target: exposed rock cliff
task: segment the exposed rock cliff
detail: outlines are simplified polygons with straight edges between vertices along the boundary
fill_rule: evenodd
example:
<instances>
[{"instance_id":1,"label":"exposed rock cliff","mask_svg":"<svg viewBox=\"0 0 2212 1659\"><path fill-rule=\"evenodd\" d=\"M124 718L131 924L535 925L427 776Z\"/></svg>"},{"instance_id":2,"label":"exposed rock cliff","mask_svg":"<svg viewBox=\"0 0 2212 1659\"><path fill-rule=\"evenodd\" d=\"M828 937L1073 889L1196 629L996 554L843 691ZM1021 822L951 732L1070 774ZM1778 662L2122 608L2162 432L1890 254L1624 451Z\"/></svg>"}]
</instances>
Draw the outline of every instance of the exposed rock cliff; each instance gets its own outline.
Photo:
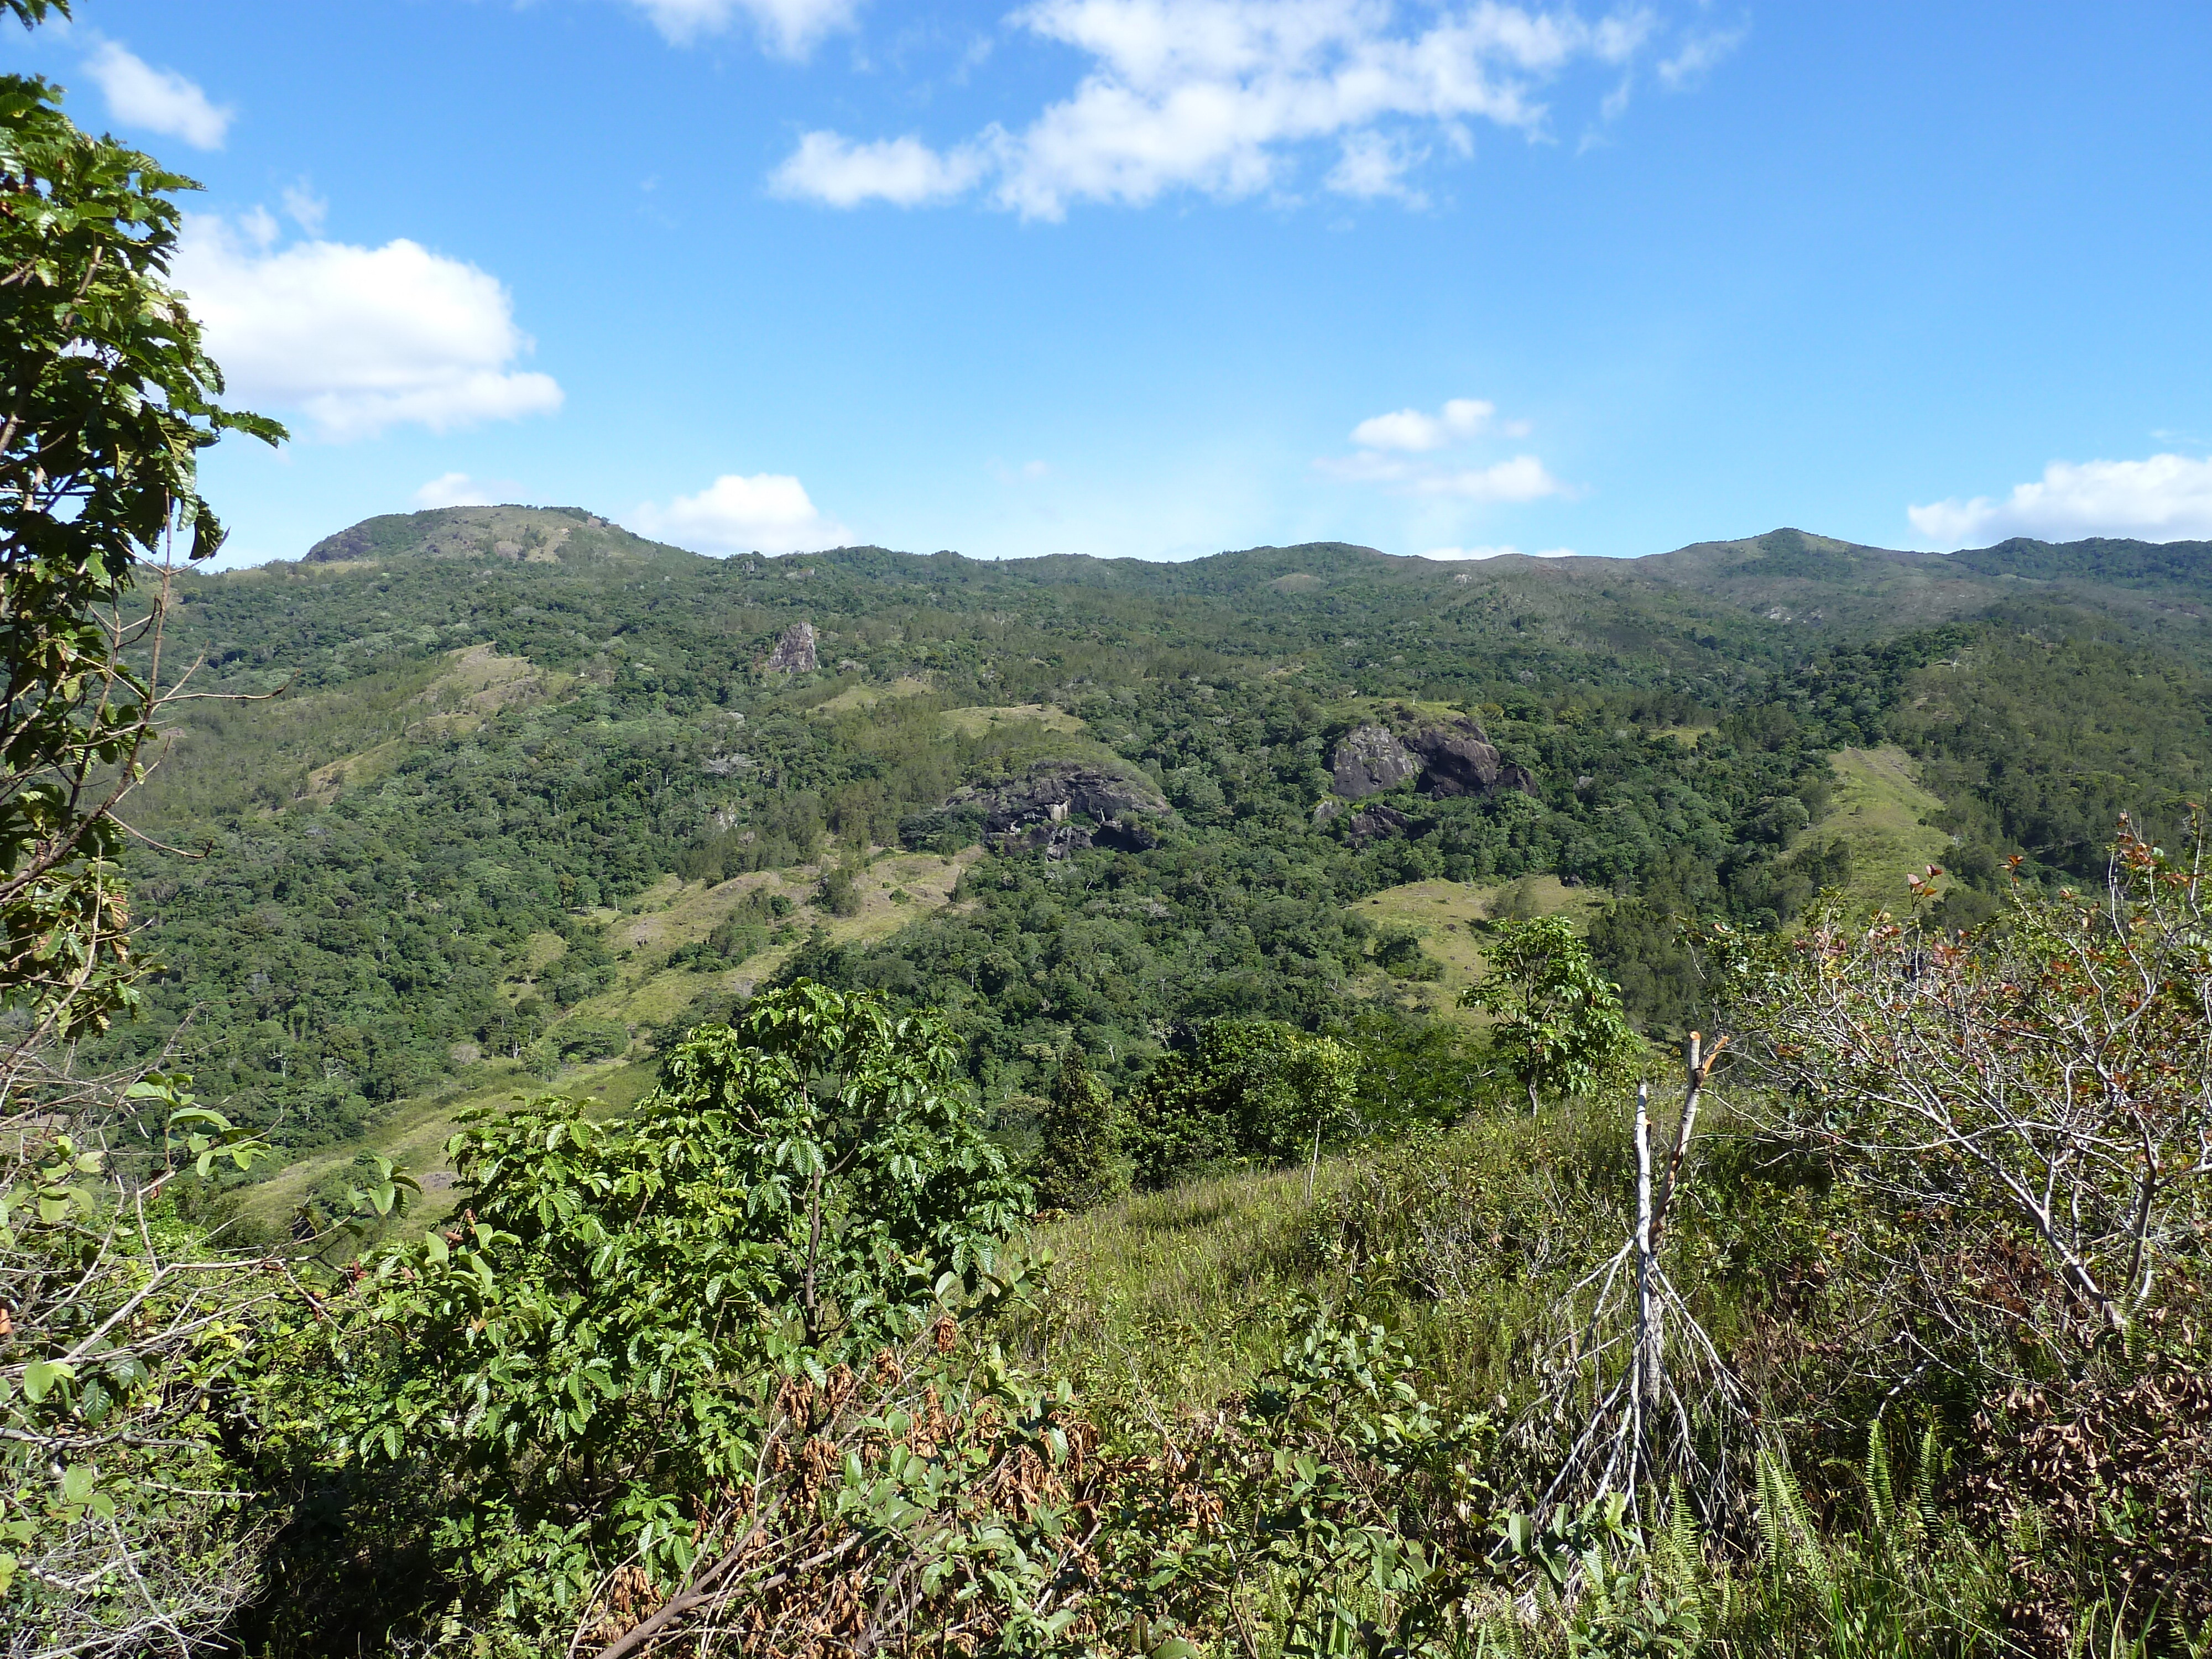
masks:
<instances>
[{"instance_id":1,"label":"exposed rock cliff","mask_svg":"<svg viewBox=\"0 0 2212 1659\"><path fill-rule=\"evenodd\" d=\"M1504 762L1481 727L1473 718L1461 714L1445 721L1425 725L1407 735L1406 744L1421 760L1420 790L1432 797L1486 796L1505 789L1534 793L1534 777L1526 769Z\"/></svg>"},{"instance_id":2,"label":"exposed rock cliff","mask_svg":"<svg viewBox=\"0 0 2212 1659\"><path fill-rule=\"evenodd\" d=\"M810 622L801 621L790 625L763 665L768 672L800 673L814 672L817 666L816 631Z\"/></svg>"},{"instance_id":3,"label":"exposed rock cliff","mask_svg":"<svg viewBox=\"0 0 2212 1659\"><path fill-rule=\"evenodd\" d=\"M1346 799L1355 799L1397 787L1417 774L1421 767L1402 742L1388 727L1370 723L1356 727L1337 744L1331 761L1335 793Z\"/></svg>"},{"instance_id":4,"label":"exposed rock cliff","mask_svg":"<svg viewBox=\"0 0 2212 1659\"><path fill-rule=\"evenodd\" d=\"M1139 851L1157 843L1158 836L1152 821L1167 817L1169 804L1144 776L1073 760L1048 760L1035 763L1024 778L987 788L963 788L947 799L942 811L981 812L982 833L1008 847L1026 846L1057 857L1094 845Z\"/></svg>"},{"instance_id":5,"label":"exposed rock cliff","mask_svg":"<svg viewBox=\"0 0 2212 1659\"><path fill-rule=\"evenodd\" d=\"M1489 796L1507 789L1535 793L1533 775L1525 769L1504 761L1476 720L1464 714L1419 720L1402 715L1387 725L1370 721L1356 727L1339 742L1331 757L1334 794L1354 801L1417 779L1419 792L1432 797Z\"/></svg>"}]
</instances>

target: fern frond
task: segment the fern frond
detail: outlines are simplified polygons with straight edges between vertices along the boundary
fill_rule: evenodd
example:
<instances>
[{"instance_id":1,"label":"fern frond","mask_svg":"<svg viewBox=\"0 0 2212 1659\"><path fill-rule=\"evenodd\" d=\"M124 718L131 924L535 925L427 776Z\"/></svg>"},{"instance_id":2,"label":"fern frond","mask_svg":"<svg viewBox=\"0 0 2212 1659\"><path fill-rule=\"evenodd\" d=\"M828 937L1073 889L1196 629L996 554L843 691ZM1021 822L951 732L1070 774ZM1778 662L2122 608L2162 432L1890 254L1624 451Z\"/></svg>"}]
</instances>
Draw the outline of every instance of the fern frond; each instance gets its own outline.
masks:
<instances>
[{"instance_id":1,"label":"fern frond","mask_svg":"<svg viewBox=\"0 0 2212 1659\"><path fill-rule=\"evenodd\" d=\"M1938 1522L1936 1493L1936 1480L1942 1468L1942 1449L1935 1423L1931 1420L1923 1431L1912 1484L1910 1502L1919 1535L1923 1538L1934 1535Z\"/></svg>"},{"instance_id":2,"label":"fern frond","mask_svg":"<svg viewBox=\"0 0 2212 1659\"><path fill-rule=\"evenodd\" d=\"M1831 1577L1828 1560L1809 1514L1800 1485L1779 1454L1761 1452L1758 1466L1760 1498L1759 1524L1771 1568L1779 1575L1798 1575L1825 1593Z\"/></svg>"},{"instance_id":3,"label":"fern frond","mask_svg":"<svg viewBox=\"0 0 2212 1659\"><path fill-rule=\"evenodd\" d=\"M1868 1431L1868 1448L1863 1478L1868 1498L1872 1534L1878 1547L1887 1553L1899 1542L1896 1535L1898 1514L1894 1484L1881 1419L1878 1415L1870 1422Z\"/></svg>"}]
</instances>

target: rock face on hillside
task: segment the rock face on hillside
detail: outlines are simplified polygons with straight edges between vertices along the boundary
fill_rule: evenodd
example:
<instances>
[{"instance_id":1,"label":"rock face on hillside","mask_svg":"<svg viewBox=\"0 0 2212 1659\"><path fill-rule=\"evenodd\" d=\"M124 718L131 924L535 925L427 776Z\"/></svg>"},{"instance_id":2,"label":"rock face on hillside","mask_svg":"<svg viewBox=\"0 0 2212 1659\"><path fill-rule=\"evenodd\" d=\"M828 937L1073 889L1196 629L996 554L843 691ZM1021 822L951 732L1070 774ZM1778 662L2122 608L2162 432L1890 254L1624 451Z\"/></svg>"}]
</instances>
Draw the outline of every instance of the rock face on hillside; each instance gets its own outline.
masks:
<instances>
[{"instance_id":1,"label":"rock face on hillside","mask_svg":"<svg viewBox=\"0 0 2212 1659\"><path fill-rule=\"evenodd\" d=\"M1504 763L1480 726L1470 717L1462 715L1446 721L1425 726L1407 737L1407 744L1421 760L1421 789L1432 797L1487 796L1505 789L1534 793L1533 776L1523 768Z\"/></svg>"},{"instance_id":2,"label":"rock face on hillside","mask_svg":"<svg viewBox=\"0 0 2212 1659\"><path fill-rule=\"evenodd\" d=\"M794 623L785 631L763 666L769 672L797 673L814 672L817 668L817 635L811 623L801 621Z\"/></svg>"},{"instance_id":3,"label":"rock face on hillside","mask_svg":"<svg viewBox=\"0 0 2212 1659\"><path fill-rule=\"evenodd\" d=\"M1357 727L1339 743L1331 759L1334 791L1339 795L1352 800L1392 788L1415 776L1421 768L1403 743L1387 727L1370 723Z\"/></svg>"},{"instance_id":4,"label":"rock face on hillside","mask_svg":"<svg viewBox=\"0 0 2212 1659\"><path fill-rule=\"evenodd\" d=\"M1356 727L1338 743L1331 758L1334 795L1354 801L1389 790L1414 779L1420 792L1433 798L1487 797L1506 790L1535 793L1533 776L1526 769L1504 762L1478 722L1464 714L1440 718L1401 717L1387 725L1372 721Z\"/></svg>"},{"instance_id":5,"label":"rock face on hillside","mask_svg":"<svg viewBox=\"0 0 2212 1659\"><path fill-rule=\"evenodd\" d=\"M1058 858L1094 845L1125 850L1141 850L1158 843L1153 822L1169 815L1169 804L1144 776L1070 759L1035 763L1022 779L985 788L963 788L947 799L942 810L947 813L980 813L983 835L1009 849L1025 848Z\"/></svg>"}]
</instances>

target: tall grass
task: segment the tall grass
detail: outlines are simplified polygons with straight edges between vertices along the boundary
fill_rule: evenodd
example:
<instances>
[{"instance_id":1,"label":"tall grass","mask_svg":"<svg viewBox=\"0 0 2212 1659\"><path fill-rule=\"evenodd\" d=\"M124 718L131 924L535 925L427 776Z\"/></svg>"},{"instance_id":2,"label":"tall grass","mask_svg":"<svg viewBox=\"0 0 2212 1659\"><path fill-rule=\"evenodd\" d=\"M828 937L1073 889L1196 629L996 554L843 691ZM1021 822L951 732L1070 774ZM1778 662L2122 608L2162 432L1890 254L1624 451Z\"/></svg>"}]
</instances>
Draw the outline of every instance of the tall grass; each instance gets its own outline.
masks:
<instances>
[{"instance_id":1,"label":"tall grass","mask_svg":"<svg viewBox=\"0 0 2212 1659\"><path fill-rule=\"evenodd\" d=\"M1239 1390L1278 1356L1289 1305L1299 1294L1342 1292L1344 1274L1321 1266L1314 1234L1353 1176L1354 1166L1340 1158L1320 1165L1309 1199L1305 1170L1245 1172L1204 1178L1156 1193L1136 1194L1043 1229L1036 1241L1054 1253L1047 1292L1008 1332L1012 1345L1039 1368L1067 1376L1100 1411L1134 1410L1164 1418L1187 1407L1206 1407Z\"/></svg>"},{"instance_id":2,"label":"tall grass","mask_svg":"<svg viewBox=\"0 0 2212 1659\"><path fill-rule=\"evenodd\" d=\"M1514 1418L1534 1395L1537 1353L1553 1338L1559 1291L1616 1247L1632 1213L1626 1122L1603 1109L1471 1122L1322 1163L1309 1189L1305 1170L1224 1174L1119 1200L1039 1230L1054 1258L1046 1291L1000 1334L1032 1365L1073 1380L1098 1421L1137 1433L1162 1432L1252 1388L1316 1298L1392 1324L1406 1341L1425 1398ZM2096 1597L2095 1585L2040 1606L2039 1630L2021 1624L2021 1540L1978 1534L1939 1501L1945 1457L1973 1451L1927 1412L1912 1418L1911 1457L1896 1455L1875 1418L1885 1405L1825 1380L1817 1336L1850 1287L1777 1294L1785 1275L1814 1285L1837 1267L1831 1199L1722 1132L1709 1145L1699 1189L1674 1238L1705 1321L1771 1391L1778 1452L1759 1470L1756 1535L1703 1539L1681 1515L1627 1546L1607 1585L1582 1576L1550 1600L1502 1568L1496 1596L1464 1610L1465 1656L1673 1655L2084 1659L2172 1654L2209 1659L2212 1647L2154 1609ZM1493 1472L1501 1512L1523 1502L1546 1447L1535 1439ZM1243 1659L1276 1659L1264 1586L1252 1585Z\"/></svg>"}]
</instances>

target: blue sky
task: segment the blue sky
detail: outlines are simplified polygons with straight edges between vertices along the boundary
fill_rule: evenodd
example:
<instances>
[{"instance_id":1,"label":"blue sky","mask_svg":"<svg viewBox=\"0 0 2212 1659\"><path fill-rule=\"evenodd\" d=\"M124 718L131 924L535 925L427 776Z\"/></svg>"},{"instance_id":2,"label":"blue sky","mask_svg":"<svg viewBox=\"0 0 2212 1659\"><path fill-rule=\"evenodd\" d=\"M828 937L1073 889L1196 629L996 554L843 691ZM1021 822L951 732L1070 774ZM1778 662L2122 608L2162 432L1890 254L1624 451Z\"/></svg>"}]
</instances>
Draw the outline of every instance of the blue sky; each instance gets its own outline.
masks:
<instances>
[{"instance_id":1,"label":"blue sky","mask_svg":"<svg viewBox=\"0 0 2212 1659\"><path fill-rule=\"evenodd\" d=\"M283 556L367 514L472 498L581 505L703 552L866 541L916 550L1178 557L1260 544L1338 538L1402 553L1499 549L1632 556L1787 524L1886 546L1952 547L2023 534L2212 537L2211 14L2200 3L1837 6L1657 0L1608 9L1357 0L1048 0L1009 5L882 0L360 0L353 5L79 0L74 25L6 39L0 61L62 81L79 122L136 141L205 182L179 269L241 402L286 418L296 438L277 456L233 441L209 461L210 490L235 527L227 562Z\"/></svg>"}]
</instances>

